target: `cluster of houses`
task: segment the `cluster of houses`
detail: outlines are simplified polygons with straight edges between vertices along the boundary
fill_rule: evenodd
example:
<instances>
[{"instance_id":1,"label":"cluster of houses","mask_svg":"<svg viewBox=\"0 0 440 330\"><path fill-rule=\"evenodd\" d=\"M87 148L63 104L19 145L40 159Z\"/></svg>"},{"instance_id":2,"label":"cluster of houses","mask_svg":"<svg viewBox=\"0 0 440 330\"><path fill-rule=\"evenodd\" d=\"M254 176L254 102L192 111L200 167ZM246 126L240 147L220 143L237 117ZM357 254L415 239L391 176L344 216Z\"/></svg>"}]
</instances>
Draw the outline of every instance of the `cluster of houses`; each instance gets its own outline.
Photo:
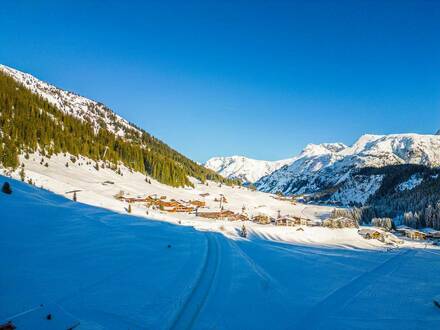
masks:
<instances>
[{"instance_id":1,"label":"cluster of houses","mask_svg":"<svg viewBox=\"0 0 440 330\"><path fill-rule=\"evenodd\" d=\"M427 238L427 234L423 232L409 227L403 226L398 226L400 227L396 228L396 232L400 234L402 236L415 240L426 240Z\"/></svg>"},{"instance_id":2,"label":"cluster of houses","mask_svg":"<svg viewBox=\"0 0 440 330\"><path fill-rule=\"evenodd\" d=\"M281 216L277 218L271 218L265 215L257 215L252 218L252 221L259 224L272 224L278 226L286 226L290 227L297 226L308 226L312 227L321 226L329 228L357 228L358 226L357 222L351 219L342 217L336 218L332 218L321 221L287 215L288 216Z\"/></svg>"},{"instance_id":3,"label":"cluster of houses","mask_svg":"<svg viewBox=\"0 0 440 330\"><path fill-rule=\"evenodd\" d=\"M115 196L115 198L128 203L145 203L147 208L158 209L168 212L173 213L181 212L188 213L197 212L198 208L202 208L206 206L206 203L203 201L195 200L191 200L187 201L181 200L178 201L174 199L167 201L167 197L163 196L157 197L156 195L144 197L139 197L135 198L129 197L125 197L121 194Z\"/></svg>"},{"instance_id":4,"label":"cluster of houses","mask_svg":"<svg viewBox=\"0 0 440 330\"><path fill-rule=\"evenodd\" d=\"M206 208L206 201L192 200L187 201L181 200L167 200L166 196L151 195L146 197L127 197L121 192L114 197L128 203L144 203L148 208L157 209L172 213L192 213L202 218L235 221L252 221L259 224L266 225L271 224L277 226L285 226L289 227L298 226L321 226L331 228L358 228L357 222L351 219L342 217L336 218L331 218L321 221L287 215L282 217L280 213L276 219L263 214L256 215L251 218L246 214L244 206L241 213L236 213L232 211L224 209L222 205L228 202L225 196L221 195L213 200L220 203L220 211L200 211L199 209ZM209 193L199 194L204 198L210 195ZM275 196L280 199L284 197Z\"/></svg>"},{"instance_id":5,"label":"cluster of houses","mask_svg":"<svg viewBox=\"0 0 440 330\"><path fill-rule=\"evenodd\" d=\"M389 242L393 243L402 244L403 240L400 239L396 236L405 237L414 240L427 240L440 241L440 231L433 230L429 230L423 231L412 228L405 226L399 226L393 231L396 235L395 235L388 231L373 227L360 229L358 232L360 235L366 239L376 239L382 242L388 243Z\"/></svg>"},{"instance_id":6,"label":"cluster of houses","mask_svg":"<svg viewBox=\"0 0 440 330\"><path fill-rule=\"evenodd\" d=\"M399 226L396 228L396 232L408 238L416 240L431 240L440 241L440 231L428 228L421 230L419 230L405 226Z\"/></svg>"},{"instance_id":7,"label":"cluster of houses","mask_svg":"<svg viewBox=\"0 0 440 330\"><path fill-rule=\"evenodd\" d=\"M320 226L333 229L338 228L359 228L357 221L346 217L332 217L321 221L287 215L273 218L263 214L256 215L251 218L246 214L244 207L241 213L236 213L229 210L225 210L222 205L219 211L215 212L209 211L198 211L206 207L206 202L197 199L188 201L172 199L168 201L166 196L151 195L146 197L125 197L122 191L114 197L129 204L136 203L144 203L148 208L157 209L172 213L192 213L202 218L235 221L252 221L257 224L266 225L271 224L277 226L284 226L288 227L301 226ZM404 242L388 231L379 229L375 227L363 228L357 232L366 239L376 239L385 243L400 244ZM400 226L396 228L396 234L415 240L425 240L430 239L440 242L440 231L422 231L404 226ZM225 196L221 195L213 200L223 205L228 202ZM203 198L209 196L209 193L199 194ZM278 198L285 198L276 196Z\"/></svg>"},{"instance_id":8,"label":"cluster of houses","mask_svg":"<svg viewBox=\"0 0 440 330\"><path fill-rule=\"evenodd\" d=\"M221 210L223 211L215 212L198 212L197 215L198 216L205 218L212 219L216 219L234 221L244 221L248 220L248 216L244 213L240 214L239 213L235 213L229 210Z\"/></svg>"}]
</instances>

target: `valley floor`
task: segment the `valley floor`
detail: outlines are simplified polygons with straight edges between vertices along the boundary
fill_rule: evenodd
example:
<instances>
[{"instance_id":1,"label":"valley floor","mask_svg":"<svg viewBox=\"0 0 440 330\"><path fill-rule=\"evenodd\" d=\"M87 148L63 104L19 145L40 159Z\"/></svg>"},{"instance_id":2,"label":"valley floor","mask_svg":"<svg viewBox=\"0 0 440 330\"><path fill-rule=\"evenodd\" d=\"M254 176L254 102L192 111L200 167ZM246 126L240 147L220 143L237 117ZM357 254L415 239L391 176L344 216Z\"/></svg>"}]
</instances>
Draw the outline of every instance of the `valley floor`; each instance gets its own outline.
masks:
<instances>
[{"instance_id":1,"label":"valley floor","mask_svg":"<svg viewBox=\"0 0 440 330\"><path fill-rule=\"evenodd\" d=\"M194 222L198 228L135 217L72 201L44 190L8 179L12 183L13 195L0 194L0 234L0 258L2 265L0 276L0 322L11 320L21 329L57 329L80 324L79 329L367 329L434 329L440 326L440 309L434 306L433 299L440 294L440 250L405 247L388 251L379 245L358 246L364 241L352 229L331 231L324 228L311 228L303 233L261 226L251 226L248 239L238 238L235 226L225 222L223 233L205 230L221 226L221 221L211 225L208 221L188 220L188 225ZM45 319L49 312L52 320Z\"/></svg>"}]
</instances>

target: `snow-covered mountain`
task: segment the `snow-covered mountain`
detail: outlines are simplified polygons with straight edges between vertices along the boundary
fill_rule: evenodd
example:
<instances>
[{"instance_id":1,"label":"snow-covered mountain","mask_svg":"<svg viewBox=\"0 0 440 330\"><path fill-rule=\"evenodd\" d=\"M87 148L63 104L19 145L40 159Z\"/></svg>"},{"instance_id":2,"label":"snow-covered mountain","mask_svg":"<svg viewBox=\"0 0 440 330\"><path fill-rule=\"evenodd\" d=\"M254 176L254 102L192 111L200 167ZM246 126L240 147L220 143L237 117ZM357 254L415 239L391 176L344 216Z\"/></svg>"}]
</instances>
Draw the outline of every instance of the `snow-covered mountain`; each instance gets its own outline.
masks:
<instances>
[{"instance_id":1,"label":"snow-covered mountain","mask_svg":"<svg viewBox=\"0 0 440 330\"><path fill-rule=\"evenodd\" d=\"M236 179L239 179L245 182L252 183L286 165L290 164L295 159L288 159L276 161L270 161L258 160L240 156L232 156L230 157L214 157L208 160L204 165L207 168L215 171L225 177Z\"/></svg>"},{"instance_id":2,"label":"snow-covered mountain","mask_svg":"<svg viewBox=\"0 0 440 330\"><path fill-rule=\"evenodd\" d=\"M324 189L345 187L352 190L351 196L361 202L365 201L368 196L374 193L379 186L381 179L376 176L370 177L367 181L357 182L353 178L356 169L368 167L383 167L388 165L409 164L418 164L433 167L440 165L440 136L436 135L401 134L391 135L363 135L349 148L341 144L329 145L308 145L292 163L262 178L255 183L259 190L269 192L282 192L286 194L303 193L313 193ZM339 189L338 196L343 195L343 190Z\"/></svg>"},{"instance_id":3,"label":"snow-covered mountain","mask_svg":"<svg viewBox=\"0 0 440 330\"><path fill-rule=\"evenodd\" d=\"M17 70L4 65L0 64L0 70L10 76L34 93L39 95L63 112L74 116L80 119L90 122L96 130L102 127L120 136L125 136L127 130L132 130L140 133L138 129L132 125L126 120L113 112L103 104L86 98L71 92L63 90L57 87L40 80L29 74Z\"/></svg>"},{"instance_id":4,"label":"snow-covered mountain","mask_svg":"<svg viewBox=\"0 0 440 330\"><path fill-rule=\"evenodd\" d=\"M18 154L43 151L49 154L61 152L85 156L96 162L103 161L116 170L122 164L158 180L163 183L178 186L191 185L190 177L204 181L208 178L214 181L230 184L236 183L194 162L144 130L122 118L103 104L64 90L40 80L31 75L0 64L0 103L6 105L1 112L2 120L0 124L0 145L5 156L0 158L0 167L18 167ZM28 131L16 135L15 128ZM16 105L8 106L9 102ZM38 141L35 137L42 137Z\"/></svg>"}]
</instances>

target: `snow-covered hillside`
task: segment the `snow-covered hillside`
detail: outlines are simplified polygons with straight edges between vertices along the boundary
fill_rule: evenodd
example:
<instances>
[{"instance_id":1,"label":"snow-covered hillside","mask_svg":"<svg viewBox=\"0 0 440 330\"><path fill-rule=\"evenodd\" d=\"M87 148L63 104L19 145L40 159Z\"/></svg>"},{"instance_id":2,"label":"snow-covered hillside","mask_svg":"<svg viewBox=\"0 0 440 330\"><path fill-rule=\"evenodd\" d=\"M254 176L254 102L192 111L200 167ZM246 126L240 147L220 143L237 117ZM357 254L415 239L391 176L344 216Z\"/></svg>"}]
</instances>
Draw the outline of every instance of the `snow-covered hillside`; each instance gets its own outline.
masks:
<instances>
[{"instance_id":1,"label":"snow-covered hillside","mask_svg":"<svg viewBox=\"0 0 440 330\"><path fill-rule=\"evenodd\" d=\"M0 70L13 78L34 93L39 95L55 106L60 110L83 120L90 121L96 130L102 127L120 136L124 136L127 129L139 132L137 128L134 127L121 117L113 112L101 103L91 100L68 91L63 90L38 79L31 75L0 64Z\"/></svg>"},{"instance_id":2,"label":"snow-covered hillside","mask_svg":"<svg viewBox=\"0 0 440 330\"><path fill-rule=\"evenodd\" d=\"M200 200L206 202L206 208L200 208L200 211L219 211L220 205L218 201L222 194L228 202L223 204L223 208L241 214L243 206L248 216L265 215L276 218L280 210L281 215L304 216L318 220L329 216L332 207L301 205L275 199L273 195L237 186L229 186L210 181L204 184L193 178L194 188L188 187L175 188L161 183L151 178L146 182L144 174L129 170L124 166L120 165L121 175L108 167L96 169L95 163L81 155L74 163L70 154L62 154L54 155L49 158L39 153L29 155L28 160L24 155L20 156L20 164L23 164L24 179L27 183L30 179L37 187L43 186L44 188L72 199L72 191L77 191L78 201L120 212L126 212L127 203L116 199L114 196L123 190L125 197L166 196L167 200L187 201L192 200ZM159 210L148 209L149 218L176 222L180 220L184 222L201 220L193 214L183 213L166 213ZM133 215L146 216L147 209L143 202L138 205L133 205ZM14 171L0 168L0 173L19 179L21 168ZM198 223L203 226L203 222Z\"/></svg>"},{"instance_id":3,"label":"snow-covered hillside","mask_svg":"<svg viewBox=\"0 0 440 330\"><path fill-rule=\"evenodd\" d=\"M259 190L273 193L279 191L287 194L298 193L310 193L329 188L335 187L350 179L355 169L367 167L383 167L388 165L409 164L419 164L431 167L440 166L440 136L436 135L401 134L391 135L364 135L350 147L343 147L331 149L323 147L323 145L308 147L289 165L278 170L256 182L256 186ZM374 188L364 192L363 201L375 192ZM349 184L352 189L354 184Z\"/></svg>"},{"instance_id":4,"label":"snow-covered hillside","mask_svg":"<svg viewBox=\"0 0 440 330\"><path fill-rule=\"evenodd\" d=\"M437 279L440 268L439 249L384 249L381 242L361 238L354 229L333 229L306 227L301 232L292 227L250 226L248 239L239 238L234 227L241 225L219 221L205 221L204 230L151 220L110 211L70 200L42 189L0 176L0 185L7 179L12 185L12 195L0 194L1 215L0 220L0 258L2 265L0 276L0 324L10 321L19 329L178 329L367 329L435 329L440 322L440 314L432 302L440 293L440 283ZM95 204L99 195L105 195L107 187L96 178L87 180L89 187L95 186ZM93 195L80 193L78 197L85 199ZM360 246L370 247L361 251Z\"/></svg>"},{"instance_id":5,"label":"snow-covered hillside","mask_svg":"<svg viewBox=\"0 0 440 330\"><path fill-rule=\"evenodd\" d=\"M204 165L207 168L215 171L225 177L239 179L245 182L252 183L282 167L291 163L294 159L288 159L276 161L270 161L258 160L240 156L233 156L229 157L214 157L208 160Z\"/></svg>"}]
</instances>

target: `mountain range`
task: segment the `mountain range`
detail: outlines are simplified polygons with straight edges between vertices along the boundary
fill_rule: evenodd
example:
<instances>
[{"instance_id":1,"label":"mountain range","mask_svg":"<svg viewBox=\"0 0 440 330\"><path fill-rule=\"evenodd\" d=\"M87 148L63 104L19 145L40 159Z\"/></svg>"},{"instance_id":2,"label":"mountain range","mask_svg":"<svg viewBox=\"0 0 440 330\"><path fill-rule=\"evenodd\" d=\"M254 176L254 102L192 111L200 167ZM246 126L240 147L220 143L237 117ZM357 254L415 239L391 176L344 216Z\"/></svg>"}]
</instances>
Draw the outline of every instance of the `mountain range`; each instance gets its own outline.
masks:
<instances>
[{"instance_id":1,"label":"mountain range","mask_svg":"<svg viewBox=\"0 0 440 330\"><path fill-rule=\"evenodd\" d=\"M209 160L205 165L228 177L239 178L255 179L254 184L261 191L273 193L280 192L287 195L316 193L325 190L338 187L339 192L331 196L331 200L347 203L353 202L364 203L380 186L382 178L378 176L372 176L359 182L356 176L358 170L362 168L379 168L392 165L413 164L435 167L440 166L440 135L401 134L381 135L367 135L361 136L351 147L340 143L309 144L298 156L278 162L271 162L259 161L264 167L265 171L256 171L252 164L252 160L237 156L233 157L220 157Z\"/></svg>"}]
</instances>

